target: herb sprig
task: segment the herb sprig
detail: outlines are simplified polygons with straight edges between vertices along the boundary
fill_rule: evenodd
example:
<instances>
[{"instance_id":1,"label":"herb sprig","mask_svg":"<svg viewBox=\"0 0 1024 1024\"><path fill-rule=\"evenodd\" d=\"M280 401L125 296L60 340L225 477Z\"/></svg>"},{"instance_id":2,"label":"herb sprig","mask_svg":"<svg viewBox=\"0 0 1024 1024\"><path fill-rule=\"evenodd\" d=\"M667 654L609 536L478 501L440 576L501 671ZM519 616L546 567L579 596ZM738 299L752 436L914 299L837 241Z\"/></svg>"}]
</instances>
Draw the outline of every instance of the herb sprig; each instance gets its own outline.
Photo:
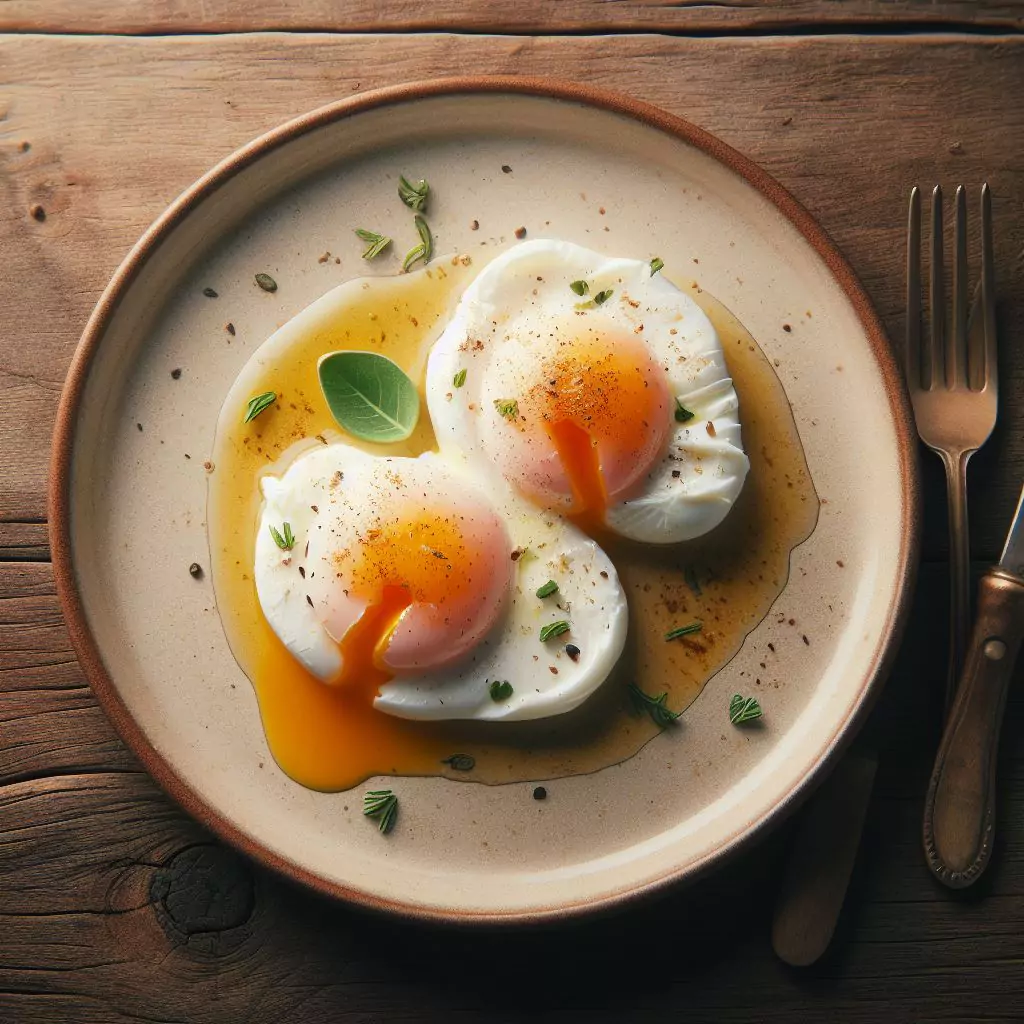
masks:
<instances>
[{"instance_id":1,"label":"herb sprig","mask_svg":"<svg viewBox=\"0 0 1024 1024\"><path fill-rule=\"evenodd\" d=\"M518 401L515 399L495 399L494 405L499 414L504 418L508 420L515 420L519 414Z\"/></svg>"},{"instance_id":2,"label":"herb sprig","mask_svg":"<svg viewBox=\"0 0 1024 1024\"><path fill-rule=\"evenodd\" d=\"M293 549L295 540L290 522L283 522L282 531L278 531L273 524L269 525L269 530L277 546L282 550L288 551Z\"/></svg>"},{"instance_id":3,"label":"herb sprig","mask_svg":"<svg viewBox=\"0 0 1024 1024\"><path fill-rule=\"evenodd\" d=\"M414 223L421 240L419 244L415 246L407 253L403 263L403 270L407 273L415 263L421 260L425 263L429 262L433 253L433 239L427 221L419 214L415 214Z\"/></svg>"},{"instance_id":4,"label":"herb sprig","mask_svg":"<svg viewBox=\"0 0 1024 1024\"><path fill-rule=\"evenodd\" d=\"M492 700L497 703L506 700L513 695L514 689L511 683L506 680L495 680L489 682L489 694Z\"/></svg>"},{"instance_id":5,"label":"herb sprig","mask_svg":"<svg viewBox=\"0 0 1024 1024\"><path fill-rule=\"evenodd\" d=\"M415 211L425 210L429 191L429 186L426 180L421 179L414 185L407 180L403 175L399 175L398 193L401 200L406 206Z\"/></svg>"},{"instance_id":6,"label":"herb sprig","mask_svg":"<svg viewBox=\"0 0 1024 1024\"><path fill-rule=\"evenodd\" d=\"M552 623L547 624L540 629L539 638L542 643L571 631L571 624L566 620L559 620Z\"/></svg>"},{"instance_id":7,"label":"herb sprig","mask_svg":"<svg viewBox=\"0 0 1024 1024\"><path fill-rule=\"evenodd\" d=\"M698 622L694 622L689 624L672 629L664 634L664 641L671 641L689 635L700 632L702 628L702 623Z\"/></svg>"},{"instance_id":8,"label":"herb sprig","mask_svg":"<svg viewBox=\"0 0 1024 1024\"><path fill-rule=\"evenodd\" d=\"M729 709L730 722L735 725L740 725L760 719L763 715L763 710L755 697L744 697L739 694L734 694L730 700Z\"/></svg>"},{"instance_id":9,"label":"herb sprig","mask_svg":"<svg viewBox=\"0 0 1024 1024\"><path fill-rule=\"evenodd\" d=\"M354 233L369 246L362 252L362 258L366 260L372 260L387 248L392 242L391 238L363 228L357 228Z\"/></svg>"},{"instance_id":10,"label":"herb sprig","mask_svg":"<svg viewBox=\"0 0 1024 1024\"><path fill-rule=\"evenodd\" d=\"M675 422L683 423L687 422L695 417L695 414L691 411L684 407L677 397L676 400L676 407L674 413Z\"/></svg>"},{"instance_id":11,"label":"herb sprig","mask_svg":"<svg viewBox=\"0 0 1024 1024\"><path fill-rule=\"evenodd\" d=\"M274 391L269 391L253 397L248 402L244 423L249 423L273 404L277 399L277 395Z\"/></svg>"},{"instance_id":12,"label":"herb sprig","mask_svg":"<svg viewBox=\"0 0 1024 1024\"><path fill-rule=\"evenodd\" d=\"M389 833L394 826L397 814L398 798L391 790L368 791L363 797L363 814L369 818L377 820L379 831L383 834Z\"/></svg>"},{"instance_id":13,"label":"herb sprig","mask_svg":"<svg viewBox=\"0 0 1024 1024\"><path fill-rule=\"evenodd\" d=\"M659 728L664 728L674 723L680 716L682 712L672 711L667 705L667 692L663 693L656 697L650 695L641 690L635 683L630 683L628 689L634 709L637 713L646 712Z\"/></svg>"}]
</instances>

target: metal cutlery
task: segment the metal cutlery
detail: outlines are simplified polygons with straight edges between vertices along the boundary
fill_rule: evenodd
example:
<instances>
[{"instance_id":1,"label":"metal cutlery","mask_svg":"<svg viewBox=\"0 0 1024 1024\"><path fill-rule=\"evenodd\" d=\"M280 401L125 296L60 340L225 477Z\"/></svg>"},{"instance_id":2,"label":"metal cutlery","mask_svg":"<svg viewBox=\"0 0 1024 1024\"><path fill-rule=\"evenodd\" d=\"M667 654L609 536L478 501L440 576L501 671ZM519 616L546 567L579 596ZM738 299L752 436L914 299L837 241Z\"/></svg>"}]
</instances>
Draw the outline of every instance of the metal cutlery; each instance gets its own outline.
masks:
<instances>
[{"instance_id":1,"label":"metal cutlery","mask_svg":"<svg viewBox=\"0 0 1024 1024\"><path fill-rule=\"evenodd\" d=\"M997 375L990 189L986 183L981 194L982 278L968 317L966 193L961 185L956 191L952 330L946 332L942 189L933 190L931 231L930 330L922 345L921 200L917 186L911 192L907 239L906 377L920 437L944 460L949 511L951 574L950 657L944 700L949 707L964 654L969 622L969 553L965 473L970 456L989 438L997 416ZM1007 685L1024 629L1009 620L1018 606L1024 624L1024 579L1008 580L1005 570L993 570L982 585L977 626L968 667L936 765L925 813L925 848L931 870L949 885L968 884L966 871L981 874L991 848L995 754ZM811 801L796 832L774 916L772 938L776 955L793 966L807 966L821 957L831 941L852 872L878 760L872 751L852 751ZM1024 564L1009 567L1019 577Z\"/></svg>"},{"instance_id":2,"label":"metal cutlery","mask_svg":"<svg viewBox=\"0 0 1024 1024\"><path fill-rule=\"evenodd\" d=\"M996 422L998 401L991 211L991 196L987 183L981 189L982 276L981 282L983 330L968 332L967 214L965 189L958 185L955 200L951 330L946 330L942 187L935 186L932 197L930 297L930 332L922 343L921 316L921 200L917 186L911 192L908 226L907 280L906 377L918 431L923 442L943 460L947 482L951 575L950 658L945 697L947 710L961 671L970 618L969 551L966 479L968 460L988 439Z\"/></svg>"}]
</instances>

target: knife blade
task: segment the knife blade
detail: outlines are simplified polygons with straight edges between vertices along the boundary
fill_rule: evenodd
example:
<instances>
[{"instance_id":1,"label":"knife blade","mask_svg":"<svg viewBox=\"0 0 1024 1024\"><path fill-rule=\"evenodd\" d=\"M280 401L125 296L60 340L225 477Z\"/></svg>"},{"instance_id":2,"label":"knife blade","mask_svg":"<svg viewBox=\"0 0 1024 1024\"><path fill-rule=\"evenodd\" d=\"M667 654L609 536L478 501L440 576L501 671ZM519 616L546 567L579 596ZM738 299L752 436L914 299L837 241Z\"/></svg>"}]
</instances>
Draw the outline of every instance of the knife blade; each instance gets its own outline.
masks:
<instances>
[{"instance_id":1,"label":"knife blade","mask_svg":"<svg viewBox=\"0 0 1024 1024\"><path fill-rule=\"evenodd\" d=\"M1019 578L1024 578L1024 488L1022 488L1015 514L1010 527L1003 550L998 563L1003 569Z\"/></svg>"}]
</instances>

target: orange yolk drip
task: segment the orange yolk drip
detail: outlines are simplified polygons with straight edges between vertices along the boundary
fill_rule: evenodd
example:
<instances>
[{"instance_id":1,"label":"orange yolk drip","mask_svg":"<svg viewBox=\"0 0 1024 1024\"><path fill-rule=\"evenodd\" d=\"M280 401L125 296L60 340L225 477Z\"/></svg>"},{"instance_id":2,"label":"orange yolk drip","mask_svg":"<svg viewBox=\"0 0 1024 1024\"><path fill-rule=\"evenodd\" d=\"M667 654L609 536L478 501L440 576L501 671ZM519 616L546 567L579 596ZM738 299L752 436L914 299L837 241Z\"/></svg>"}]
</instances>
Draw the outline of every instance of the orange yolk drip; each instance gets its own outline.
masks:
<instances>
[{"instance_id":1,"label":"orange yolk drip","mask_svg":"<svg viewBox=\"0 0 1024 1024\"><path fill-rule=\"evenodd\" d=\"M334 683L341 686L355 686L371 700L394 674L383 661L391 638L404 612L414 603L441 606L460 590L471 558L467 556L467 544L456 517L451 515L428 518L422 512L382 523L365 533L355 550L342 550L332 557L341 587L350 587L353 594L367 601L364 611L343 635L339 645L343 661L341 673Z\"/></svg>"},{"instance_id":2,"label":"orange yolk drip","mask_svg":"<svg viewBox=\"0 0 1024 1024\"><path fill-rule=\"evenodd\" d=\"M566 419L550 423L548 430L570 482L573 496L572 516L585 531L597 530L603 524L605 511L607 507L607 494L600 464L600 456L596 441L589 432L574 420Z\"/></svg>"},{"instance_id":3,"label":"orange yolk drip","mask_svg":"<svg viewBox=\"0 0 1024 1024\"><path fill-rule=\"evenodd\" d=\"M402 586L386 585L378 601L367 606L363 614L344 636L339 645L343 660L342 670L334 684L343 686L356 685L374 697L382 684L394 677L383 664L383 654L403 612L412 604L412 598L409 589Z\"/></svg>"},{"instance_id":4,"label":"orange yolk drip","mask_svg":"<svg viewBox=\"0 0 1024 1024\"><path fill-rule=\"evenodd\" d=\"M604 522L609 492L619 489L623 473L634 467L650 444L651 431L664 412L659 409L658 389L650 387L653 376L662 372L652 362L646 348L631 338L600 337L561 342L558 353L542 365L540 379L529 391L522 408L529 420L539 416L556 448L573 493L572 515L587 525L598 526Z\"/></svg>"}]
</instances>

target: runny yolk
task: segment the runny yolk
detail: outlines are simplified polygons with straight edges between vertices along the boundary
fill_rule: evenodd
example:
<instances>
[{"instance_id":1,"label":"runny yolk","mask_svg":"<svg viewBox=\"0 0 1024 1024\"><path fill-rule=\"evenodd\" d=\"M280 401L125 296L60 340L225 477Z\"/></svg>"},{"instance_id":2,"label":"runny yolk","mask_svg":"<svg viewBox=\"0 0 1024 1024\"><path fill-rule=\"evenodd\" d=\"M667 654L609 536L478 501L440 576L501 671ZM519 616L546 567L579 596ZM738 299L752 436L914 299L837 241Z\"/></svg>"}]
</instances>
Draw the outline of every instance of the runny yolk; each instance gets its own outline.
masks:
<instances>
[{"instance_id":1,"label":"runny yolk","mask_svg":"<svg viewBox=\"0 0 1024 1024\"><path fill-rule=\"evenodd\" d=\"M608 505L623 498L660 454L671 425L671 399L665 371L651 359L648 348L637 337L596 335L560 340L554 353L540 364L540 371L521 405L524 433L533 433L539 420L554 447L571 490L570 514L589 525L602 524Z\"/></svg>"},{"instance_id":2,"label":"runny yolk","mask_svg":"<svg viewBox=\"0 0 1024 1024\"><path fill-rule=\"evenodd\" d=\"M347 547L328 556L334 572L324 574L326 589L314 593L317 607L329 611L324 624L338 640L343 666L333 685L352 689L372 701L382 685L395 677L397 668L407 666L410 648L424 670L447 658L459 638L451 635L453 629L465 636L480 611L480 602L470 596L483 591L474 582L487 574L476 545L468 540L458 513L408 507L379 520ZM399 627L405 613L415 605L414 613Z\"/></svg>"},{"instance_id":3,"label":"runny yolk","mask_svg":"<svg viewBox=\"0 0 1024 1024\"><path fill-rule=\"evenodd\" d=\"M413 602L409 588L399 585L386 585L378 601L368 605L362 615L343 637L339 645L343 661L341 672L334 685L364 687L372 700L382 684L394 677L383 663L383 655L402 614Z\"/></svg>"},{"instance_id":4,"label":"runny yolk","mask_svg":"<svg viewBox=\"0 0 1024 1024\"><path fill-rule=\"evenodd\" d=\"M549 424L547 428L570 483L573 499L572 515L579 521L581 526L595 528L602 525L608 502L597 442L588 430L572 419L563 419Z\"/></svg>"}]
</instances>

